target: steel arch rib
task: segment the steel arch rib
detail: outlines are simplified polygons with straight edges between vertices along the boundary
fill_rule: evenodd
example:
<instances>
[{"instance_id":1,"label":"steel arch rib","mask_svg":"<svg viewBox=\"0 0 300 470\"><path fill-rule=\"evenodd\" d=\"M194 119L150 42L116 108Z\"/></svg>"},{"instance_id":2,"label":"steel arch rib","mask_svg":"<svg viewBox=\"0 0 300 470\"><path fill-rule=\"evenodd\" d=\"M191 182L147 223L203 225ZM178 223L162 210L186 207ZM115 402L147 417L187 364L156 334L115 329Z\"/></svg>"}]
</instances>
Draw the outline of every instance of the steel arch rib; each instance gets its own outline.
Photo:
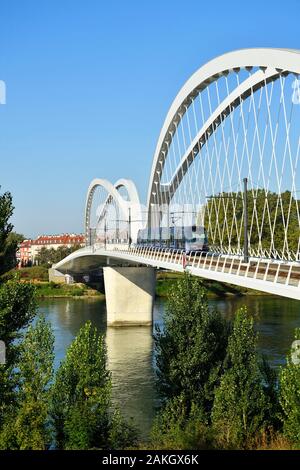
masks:
<instances>
[{"instance_id":1,"label":"steel arch rib","mask_svg":"<svg viewBox=\"0 0 300 470\"><path fill-rule=\"evenodd\" d=\"M125 188L129 196L130 203L131 202L136 204L140 204L140 202L137 190L135 185L133 181L128 179L124 179L122 178L117 181L114 185L114 186L117 190L123 187Z\"/></svg>"},{"instance_id":2,"label":"steel arch rib","mask_svg":"<svg viewBox=\"0 0 300 470\"><path fill-rule=\"evenodd\" d=\"M128 205L131 209L131 214L133 222L132 223L132 237L133 241L136 241L138 230L143 226L142 220L143 220L140 201L137 189L133 181L128 179L119 179L114 185L117 190L123 187L126 189L129 196L129 200Z\"/></svg>"},{"instance_id":3,"label":"steel arch rib","mask_svg":"<svg viewBox=\"0 0 300 470\"><path fill-rule=\"evenodd\" d=\"M114 188L118 191L120 188L124 187L126 190L129 196L129 201L123 201L130 204L131 205L135 205L135 207L140 208L140 202L137 190L133 180L123 179L124 178L120 179L114 184ZM104 206L105 206L110 203L113 197L112 194L109 194L104 204ZM123 200L122 196L120 195L121 199ZM102 214L101 214L99 218L100 219Z\"/></svg>"},{"instance_id":4,"label":"steel arch rib","mask_svg":"<svg viewBox=\"0 0 300 470\"><path fill-rule=\"evenodd\" d=\"M269 68L276 69L278 73L284 71L300 74L300 51L296 50L284 49L257 48L234 51L215 58L197 70L183 86L175 98L168 112L159 136L153 160L149 183L147 205L149 211L154 200L153 195L155 192L155 180L157 173L161 174L168 148L175 130L193 99L196 96L211 83L223 75L233 70L239 70L242 68L260 67L265 69Z\"/></svg>"},{"instance_id":5,"label":"steel arch rib","mask_svg":"<svg viewBox=\"0 0 300 470\"><path fill-rule=\"evenodd\" d=\"M97 187L103 187L109 194L108 199L111 195L117 203L126 218L126 213L128 206L128 202L123 199L120 194L116 188L112 183L105 179L96 178L90 183L87 194L85 209L85 233L87 238L90 224L90 214L94 193Z\"/></svg>"},{"instance_id":6,"label":"steel arch rib","mask_svg":"<svg viewBox=\"0 0 300 470\"><path fill-rule=\"evenodd\" d=\"M166 195L169 196L169 203L180 184L189 167L200 150L200 145L202 146L213 134L217 129L222 120L230 114L236 107L240 105L241 101L247 98L253 90L255 91L266 83L279 77L280 75L276 69L272 68L269 68L265 71L259 70L254 74L243 82L231 93L220 104L202 127L193 140L183 156L169 183L162 185L162 189L166 190Z\"/></svg>"}]
</instances>

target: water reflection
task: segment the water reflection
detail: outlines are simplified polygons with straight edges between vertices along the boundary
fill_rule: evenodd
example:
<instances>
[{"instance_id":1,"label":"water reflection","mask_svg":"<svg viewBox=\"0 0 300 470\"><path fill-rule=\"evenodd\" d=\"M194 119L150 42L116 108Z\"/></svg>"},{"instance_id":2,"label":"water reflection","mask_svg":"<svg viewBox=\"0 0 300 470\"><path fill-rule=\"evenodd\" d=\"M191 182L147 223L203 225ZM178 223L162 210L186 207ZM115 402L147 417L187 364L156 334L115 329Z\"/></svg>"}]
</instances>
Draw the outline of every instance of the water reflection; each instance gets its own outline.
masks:
<instances>
[{"instance_id":1,"label":"water reflection","mask_svg":"<svg viewBox=\"0 0 300 470\"><path fill-rule=\"evenodd\" d=\"M51 323L55 334L55 368L59 365L65 354L66 349L76 335L83 324L89 319L106 336L108 355L108 366L112 372L113 382L113 398L119 405L125 416L133 417L141 431L143 438L148 433L158 402L155 386L152 328L148 327L131 327L119 328L107 327L105 301L97 299L51 299L40 302L40 309ZM232 318L237 309L245 304L255 316L255 326L259 334L259 349L276 368L283 362L293 340L294 329L300 326L300 302L279 297L263 296L250 296L238 298L215 299L209 301L211 308L217 308L228 318ZM165 301L160 299L155 301L154 316L154 322L161 325Z\"/></svg>"},{"instance_id":2,"label":"water reflection","mask_svg":"<svg viewBox=\"0 0 300 470\"><path fill-rule=\"evenodd\" d=\"M285 359L290 349L294 336L294 332L295 328L300 326L300 302L295 300L272 296L250 296L245 297L226 299L218 299L209 301L211 306L217 308L229 318L232 318L237 309L246 304L248 311L255 316L255 327L259 335L258 346L261 353L265 355L272 365L277 368L281 365L285 363Z\"/></svg>"},{"instance_id":3,"label":"water reflection","mask_svg":"<svg viewBox=\"0 0 300 470\"><path fill-rule=\"evenodd\" d=\"M66 349L78 332L79 328L84 325L86 321L90 320L99 330L102 334L106 332L106 317L105 302L101 300L91 298L89 299L49 299L41 301L39 309L50 322L54 331L55 339L55 367L58 367L59 363L64 357Z\"/></svg>"},{"instance_id":4,"label":"water reflection","mask_svg":"<svg viewBox=\"0 0 300 470\"><path fill-rule=\"evenodd\" d=\"M51 323L54 331L55 339L55 367L58 367L65 354L66 349L78 332L81 326L89 319L106 337L108 360L108 366L112 373L113 385L113 400L118 404L124 415L128 418L133 417L135 422L139 429L142 436L146 437L151 425L157 403L157 397L155 387L155 375L153 367L153 348L152 327L129 327L119 328L107 327L105 302L97 299L49 299L41 302L40 309ZM160 309L155 308L155 318L160 316L162 305Z\"/></svg>"},{"instance_id":5,"label":"water reflection","mask_svg":"<svg viewBox=\"0 0 300 470\"><path fill-rule=\"evenodd\" d=\"M152 327L125 327L120 328L108 327L106 335L108 358L108 367L112 371L113 383L113 394L114 400L118 403L124 415L128 417L133 416L140 430L149 429L153 418L155 405L154 372L152 365L152 354L153 348Z\"/></svg>"}]
</instances>

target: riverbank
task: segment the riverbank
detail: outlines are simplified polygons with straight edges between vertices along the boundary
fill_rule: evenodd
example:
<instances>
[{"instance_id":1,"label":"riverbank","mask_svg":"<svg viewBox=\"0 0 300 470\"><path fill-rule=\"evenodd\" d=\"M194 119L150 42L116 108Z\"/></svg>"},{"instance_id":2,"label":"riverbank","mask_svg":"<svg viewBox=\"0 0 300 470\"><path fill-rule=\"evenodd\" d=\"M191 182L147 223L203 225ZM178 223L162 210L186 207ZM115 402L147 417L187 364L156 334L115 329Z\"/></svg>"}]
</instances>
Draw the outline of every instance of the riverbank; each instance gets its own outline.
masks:
<instances>
[{"instance_id":1,"label":"riverbank","mask_svg":"<svg viewBox=\"0 0 300 470\"><path fill-rule=\"evenodd\" d=\"M52 282L34 282L36 289L36 294L38 298L88 298L92 297L100 299L104 299L106 295L82 283L66 284L60 284Z\"/></svg>"},{"instance_id":2,"label":"riverbank","mask_svg":"<svg viewBox=\"0 0 300 470\"><path fill-rule=\"evenodd\" d=\"M81 298L90 297L105 298L105 294L82 283L69 284L57 283L48 281L48 269L41 266L32 266L34 267L23 268L6 273L6 277L9 278L16 276L23 282L31 282L35 284L37 292L37 297L42 298L69 298L67 297ZM207 279L203 279L203 283L207 290L209 298L238 297L247 295L261 295L261 292L244 288ZM157 272L156 293L156 297L161 298L167 298L169 294L171 287L182 277L182 273L159 271Z\"/></svg>"},{"instance_id":3,"label":"riverbank","mask_svg":"<svg viewBox=\"0 0 300 470\"><path fill-rule=\"evenodd\" d=\"M105 294L82 283L68 284L61 284L53 282L37 281L30 281L35 283L38 298L59 298L70 297L81 298L90 297L105 298ZM238 297L248 295L261 295L261 293L254 291L250 291L239 287L208 280L204 279L203 283L207 290L208 296L209 298ZM183 274L177 273L163 273L157 272L156 291L156 297L161 298L167 298L173 285L174 285Z\"/></svg>"},{"instance_id":4,"label":"riverbank","mask_svg":"<svg viewBox=\"0 0 300 470\"><path fill-rule=\"evenodd\" d=\"M203 279L203 286L207 289L208 297L211 298L230 297L234 296L238 297L247 295L261 295L261 292L255 290L218 282L213 280ZM171 272L166 272L162 271L157 273L156 292L157 297L167 298L169 294L171 288L177 281L182 275L181 273Z\"/></svg>"},{"instance_id":5,"label":"riverbank","mask_svg":"<svg viewBox=\"0 0 300 470\"><path fill-rule=\"evenodd\" d=\"M104 293L90 287L83 283L75 283L71 284L59 283L51 281L49 283L48 269L43 266L34 266L30 267L26 267L19 269L13 269L5 274L1 279L6 280L16 278L23 282L27 282L35 285L37 298L88 298L93 297L101 299L105 298Z\"/></svg>"}]
</instances>

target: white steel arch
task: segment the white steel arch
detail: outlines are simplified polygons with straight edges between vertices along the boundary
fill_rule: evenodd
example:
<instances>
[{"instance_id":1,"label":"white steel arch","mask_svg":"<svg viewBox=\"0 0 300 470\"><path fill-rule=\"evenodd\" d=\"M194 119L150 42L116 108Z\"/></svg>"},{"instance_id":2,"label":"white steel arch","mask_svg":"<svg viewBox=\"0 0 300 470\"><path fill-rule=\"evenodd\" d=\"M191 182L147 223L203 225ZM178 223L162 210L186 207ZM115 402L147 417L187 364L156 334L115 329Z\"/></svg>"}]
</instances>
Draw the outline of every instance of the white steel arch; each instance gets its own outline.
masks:
<instances>
[{"instance_id":1,"label":"white steel arch","mask_svg":"<svg viewBox=\"0 0 300 470\"><path fill-rule=\"evenodd\" d=\"M125 188L128 194L130 200L132 204L136 204L140 205L140 202L137 190L135 185L133 181L128 179L120 178L114 185L114 187L118 190L123 187Z\"/></svg>"},{"instance_id":2,"label":"white steel arch","mask_svg":"<svg viewBox=\"0 0 300 470\"><path fill-rule=\"evenodd\" d=\"M97 187L103 187L107 192L111 196L112 196L119 206L120 209L125 216L126 206L125 201L121 197L117 189L113 186L111 182L105 179L95 178L90 184L87 193L85 208L85 228L86 242L88 242L89 232L90 226L91 210L94 194Z\"/></svg>"},{"instance_id":3,"label":"white steel arch","mask_svg":"<svg viewBox=\"0 0 300 470\"><path fill-rule=\"evenodd\" d=\"M257 76L258 80L267 82L267 81L278 76L282 73L293 73L296 75L300 75L300 51L297 50L287 49L254 48L234 51L223 55L216 58L207 63L195 72L180 90L173 102L168 112L157 142L149 183L147 206L150 215L151 207L155 202L155 197L158 191L167 189L160 186L161 176L171 142L178 125L195 97L210 84L222 76L226 75L232 71L238 71L241 69L251 69L258 66L263 72ZM243 93L242 88L237 90L237 95L236 99L242 98ZM260 78L263 73L265 76L265 79ZM188 162L190 158L186 157L185 161ZM256 86L253 82L252 89ZM261 86L265 86L263 82Z\"/></svg>"},{"instance_id":4,"label":"white steel arch","mask_svg":"<svg viewBox=\"0 0 300 470\"><path fill-rule=\"evenodd\" d=\"M193 140L184 154L169 183L161 186L169 199L169 202L180 184L189 167L199 152L201 148L212 135L221 123L223 119L226 119L231 112L244 100L248 98L250 94L271 81L277 79L279 76L279 72L273 68L269 68L265 71L260 70L243 82L229 95L222 102L206 121Z\"/></svg>"},{"instance_id":5,"label":"white steel arch","mask_svg":"<svg viewBox=\"0 0 300 470\"><path fill-rule=\"evenodd\" d=\"M133 181L126 179L119 179L114 185L106 179L96 178L90 184L87 193L85 209L85 229L86 243L88 243L90 226L91 210L94 194L97 187L102 187L107 191L108 195L104 204L103 212L106 206L113 200L115 201L123 218L127 220L129 208L131 211L131 215L132 219L131 232L132 239L135 241L139 227L140 229L141 221L141 208L137 190ZM124 200L118 190L123 187L126 189L130 200Z\"/></svg>"}]
</instances>

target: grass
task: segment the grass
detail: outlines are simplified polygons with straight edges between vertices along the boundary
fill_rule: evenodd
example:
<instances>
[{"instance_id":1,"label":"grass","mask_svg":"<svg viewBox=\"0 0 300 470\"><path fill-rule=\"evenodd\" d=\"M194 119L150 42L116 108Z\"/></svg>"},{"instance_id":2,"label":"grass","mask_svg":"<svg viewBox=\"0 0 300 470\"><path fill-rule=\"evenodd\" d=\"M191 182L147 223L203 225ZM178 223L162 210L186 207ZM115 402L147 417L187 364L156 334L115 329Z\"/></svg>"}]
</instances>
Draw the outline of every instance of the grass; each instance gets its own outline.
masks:
<instances>
[{"instance_id":1,"label":"grass","mask_svg":"<svg viewBox=\"0 0 300 470\"><path fill-rule=\"evenodd\" d=\"M41 266L34 266L18 269L13 269L3 275L1 279L5 281L16 277L22 282L30 282L34 284L36 288L36 293L38 298L56 297L58 298L71 297L75 298L82 297L96 297L103 298L104 294L82 283L68 284L52 282L48 282L48 268Z\"/></svg>"},{"instance_id":2,"label":"grass","mask_svg":"<svg viewBox=\"0 0 300 470\"><path fill-rule=\"evenodd\" d=\"M31 267L25 267L18 269L13 269L4 274L2 277L3 280L7 280L12 278L16 276L22 280L35 281L48 281L48 268L41 266L33 266Z\"/></svg>"},{"instance_id":3,"label":"grass","mask_svg":"<svg viewBox=\"0 0 300 470\"><path fill-rule=\"evenodd\" d=\"M96 290L89 287L84 284L80 283L72 284L63 284L52 282L35 282L36 292L38 298L52 297L56 298L71 297L96 297L103 298L104 294L101 293Z\"/></svg>"}]
</instances>

